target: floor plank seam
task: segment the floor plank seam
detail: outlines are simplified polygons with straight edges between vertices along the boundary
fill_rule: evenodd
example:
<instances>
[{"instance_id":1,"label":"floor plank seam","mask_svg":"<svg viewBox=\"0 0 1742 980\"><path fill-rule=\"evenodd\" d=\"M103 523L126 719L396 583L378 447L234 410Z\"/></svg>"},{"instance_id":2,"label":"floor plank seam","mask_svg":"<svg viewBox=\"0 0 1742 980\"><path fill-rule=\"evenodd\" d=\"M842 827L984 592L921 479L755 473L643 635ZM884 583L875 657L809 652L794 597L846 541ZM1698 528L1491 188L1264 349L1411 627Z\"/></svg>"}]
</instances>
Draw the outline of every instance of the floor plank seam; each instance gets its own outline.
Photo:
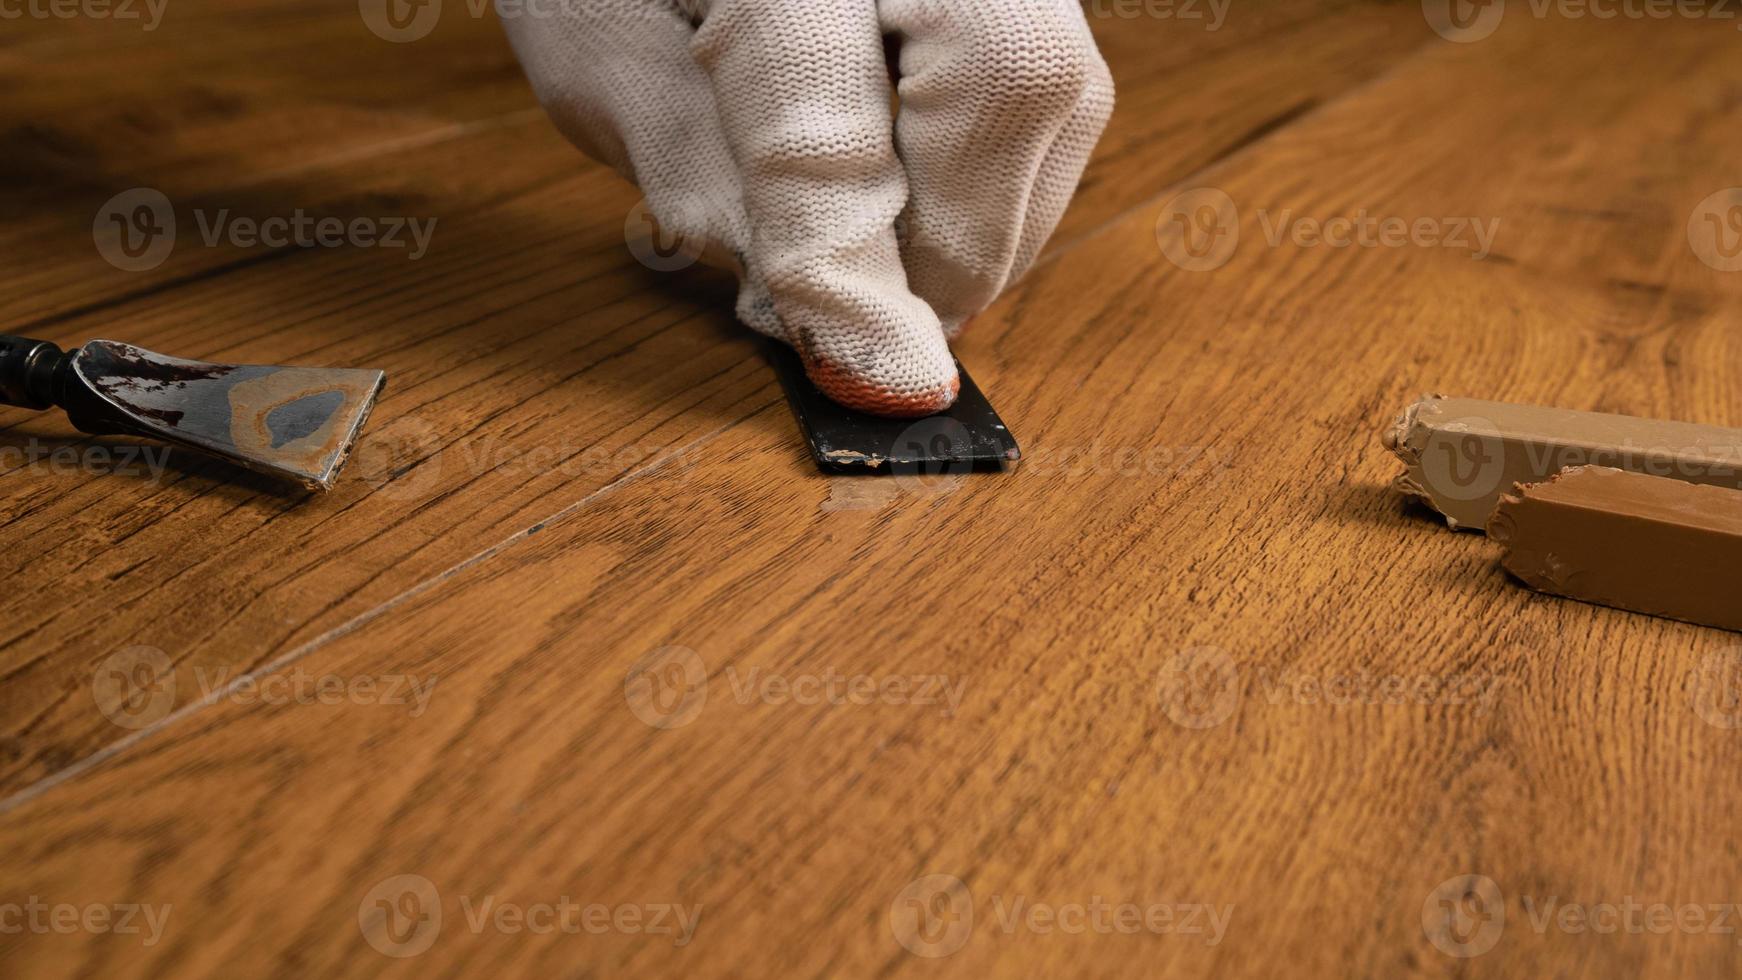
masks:
<instances>
[{"instance_id":1,"label":"floor plank seam","mask_svg":"<svg viewBox=\"0 0 1742 980\"><path fill-rule=\"evenodd\" d=\"M0 817L92 771L171 726L233 695L242 687L299 662L322 647L353 632L471 568L548 529L605 496L658 471L753 416L780 403L778 397L697 437L669 456L624 475L509 536L296 647L259 668L242 673L230 682L158 721L109 744L103 748L0 799Z\"/></svg>"},{"instance_id":2,"label":"floor plank seam","mask_svg":"<svg viewBox=\"0 0 1742 980\"><path fill-rule=\"evenodd\" d=\"M543 119L545 115L543 108L532 106L493 116L446 125L421 133L371 144L281 169L260 174L247 182L228 186L225 191L257 186L316 171L335 168L407 150L441 144L493 129L504 128ZM577 168L597 166L576 153Z\"/></svg>"}]
</instances>

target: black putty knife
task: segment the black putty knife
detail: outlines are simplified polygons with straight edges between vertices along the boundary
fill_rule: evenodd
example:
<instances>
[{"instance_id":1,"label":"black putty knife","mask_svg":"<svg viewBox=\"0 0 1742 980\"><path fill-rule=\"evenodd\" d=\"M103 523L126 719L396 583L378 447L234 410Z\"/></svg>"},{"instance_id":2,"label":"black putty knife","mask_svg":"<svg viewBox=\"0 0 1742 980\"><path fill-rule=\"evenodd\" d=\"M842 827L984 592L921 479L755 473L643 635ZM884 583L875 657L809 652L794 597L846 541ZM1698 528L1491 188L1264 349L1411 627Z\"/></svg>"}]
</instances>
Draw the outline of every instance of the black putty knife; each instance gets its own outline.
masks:
<instances>
[{"instance_id":1,"label":"black putty knife","mask_svg":"<svg viewBox=\"0 0 1742 980\"><path fill-rule=\"evenodd\" d=\"M961 386L956 403L946 412L920 419L893 419L865 414L842 407L822 393L806 376L801 358L789 346L769 340L767 351L817 464L824 472L842 474L911 474L932 475L979 470L1001 470L1020 460L1019 446L977 385L958 362Z\"/></svg>"}]
</instances>

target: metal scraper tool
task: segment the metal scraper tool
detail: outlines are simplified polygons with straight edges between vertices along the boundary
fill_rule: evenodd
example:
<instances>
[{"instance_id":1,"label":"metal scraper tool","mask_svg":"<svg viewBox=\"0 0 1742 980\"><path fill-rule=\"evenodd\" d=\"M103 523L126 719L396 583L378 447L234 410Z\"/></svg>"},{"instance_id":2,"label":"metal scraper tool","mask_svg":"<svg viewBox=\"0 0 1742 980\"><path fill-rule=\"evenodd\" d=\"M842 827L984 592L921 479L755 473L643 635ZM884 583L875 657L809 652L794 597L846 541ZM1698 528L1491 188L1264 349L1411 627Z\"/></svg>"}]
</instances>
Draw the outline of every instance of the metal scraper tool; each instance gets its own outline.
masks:
<instances>
[{"instance_id":1,"label":"metal scraper tool","mask_svg":"<svg viewBox=\"0 0 1742 980\"><path fill-rule=\"evenodd\" d=\"M97 339L70 353L49 342L0 335L0 404L40 410L59 406L79 430L96 435L121 434L154 438L206 453L272 477L293 481L313 490L330 490L386 379L383 371L211 363L170 357L119 342Z\"/></svg>"},{"instance_id":2,"label":"metal scraper tool","mask_svg":"<svg viewBox=\"0 0 1742 980\"><path fill-rule=\"evenodd\" d=\"M1020 449L1010 432L963 367L957 364L961 385L956 403L947 411L921 419L894 419L864 414L840 406L817 389L805 373L800 357L788 346L770 340L767 351L816 462L823 472L849 474L910 474L933 475L981 470L1001 470L1020 460Z\"/></svg>"}]
</instances>

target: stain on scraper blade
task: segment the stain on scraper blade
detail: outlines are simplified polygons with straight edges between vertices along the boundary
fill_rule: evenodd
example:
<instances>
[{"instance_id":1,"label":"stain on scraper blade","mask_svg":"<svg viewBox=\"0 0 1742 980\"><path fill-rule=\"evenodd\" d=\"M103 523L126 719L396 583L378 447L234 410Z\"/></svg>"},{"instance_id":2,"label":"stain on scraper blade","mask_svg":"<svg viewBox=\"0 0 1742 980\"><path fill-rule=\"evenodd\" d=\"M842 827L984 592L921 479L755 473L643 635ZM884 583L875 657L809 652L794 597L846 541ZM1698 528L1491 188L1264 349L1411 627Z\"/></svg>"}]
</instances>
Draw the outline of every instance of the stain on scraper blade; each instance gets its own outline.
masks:
<instances>
[{"instance_id":1,"label":"stain on scraper blade","mask_svg":"<svg viewBox=\"0 0 1742 980\"><path fill-rule=\"evenodd\" d=\"M96 339L69 353L48 342L0 335L0 403L35 409L61 407L75 426L86 433L143 436L190 448L313 490L330 490L386 379L382 371L213 363L170 357L119 342Z\"/></svg>"},{"instance_id":2,"label":"stain on scraper blade","mask_svg":"<svg viewBox=\"0 0 1742 980\"><path fill-rule=\"evenodd\" d=\"M849 410L828 398L807 378L800 357L788 346L770 340L767 351L816 462L824 472L839 474L934 474L980 470L1001 470L1021 459L1018 445L976 384L958 362L961 386L956 402L948 411L920 419L891 419Z\"/></svg>"}]
</instances>

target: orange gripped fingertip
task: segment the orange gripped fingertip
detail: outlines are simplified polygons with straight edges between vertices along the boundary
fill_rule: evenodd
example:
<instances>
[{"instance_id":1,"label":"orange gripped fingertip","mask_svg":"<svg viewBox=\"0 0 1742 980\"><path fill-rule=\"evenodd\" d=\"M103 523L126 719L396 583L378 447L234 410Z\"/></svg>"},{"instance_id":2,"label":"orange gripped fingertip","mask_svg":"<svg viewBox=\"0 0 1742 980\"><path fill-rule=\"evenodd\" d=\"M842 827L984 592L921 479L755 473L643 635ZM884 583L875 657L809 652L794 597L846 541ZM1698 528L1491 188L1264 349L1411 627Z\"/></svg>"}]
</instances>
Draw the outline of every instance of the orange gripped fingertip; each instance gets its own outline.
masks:
<instances>
[{"instance_id":1,"label":"orange gripped fingertip","mask_svg":"<svg viewBox=\"0 0 1742 980\"><path fill-rule=\"evenodd\" d=\"M826 359L806 356L803 360L809 377L829 398L849 408L875 415L896 418L918 418L943 412L955 403L960 391L960 377L954 375L945 386L925 392L900 392L845 371Z\"/></svg>"}]
</instances>

